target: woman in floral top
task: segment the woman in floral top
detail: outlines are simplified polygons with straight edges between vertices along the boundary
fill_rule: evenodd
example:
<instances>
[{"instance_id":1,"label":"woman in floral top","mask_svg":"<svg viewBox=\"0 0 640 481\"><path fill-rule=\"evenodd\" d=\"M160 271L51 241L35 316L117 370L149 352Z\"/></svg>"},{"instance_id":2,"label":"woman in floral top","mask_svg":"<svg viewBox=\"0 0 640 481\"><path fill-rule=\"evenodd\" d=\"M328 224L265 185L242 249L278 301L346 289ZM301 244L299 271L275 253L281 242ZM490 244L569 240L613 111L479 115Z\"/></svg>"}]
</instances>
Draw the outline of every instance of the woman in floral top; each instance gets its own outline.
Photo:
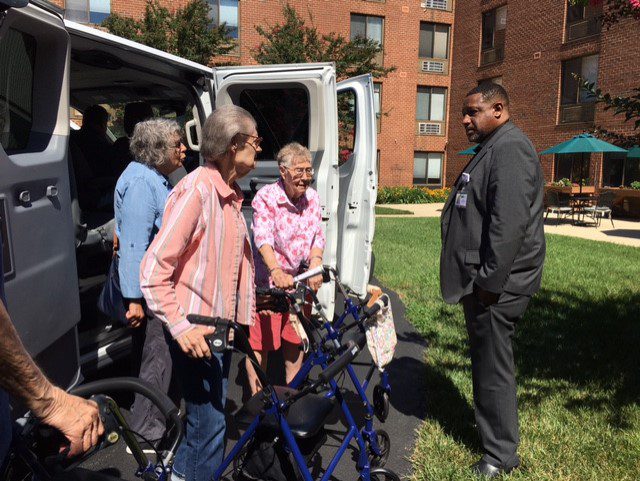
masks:
<instances>
[{"instance_id":1,"label":"woman in floral top","mask_svg":"<svg viewBox=\"0 0 640 481\"><path fill-rule=\"evenodd\" d=\"M320 202L318 193L310 187L314 172L312 167L310 150L297 143L290 143L282 148L276 157L281 177L276 183L268 185L259 190L252 203L253 218L254 259L256 270L256 286L287 289L293 287L293 276L299 272L302 263L307 263L310 269L321 265L325 241L322 223ZM287 383L291 382L300 368L303 360L303 354L299 347L301 340L291 325L288 313L261 312L256 315L256 321L250 329L250 342L262 367L266 370L268 352L277 350L282 346ZM252 366L247 363L249 381L253 395L261 389ZM316 290L322 285L322 275L309 279L309 286Z\"/></svg>"}]
</instances>

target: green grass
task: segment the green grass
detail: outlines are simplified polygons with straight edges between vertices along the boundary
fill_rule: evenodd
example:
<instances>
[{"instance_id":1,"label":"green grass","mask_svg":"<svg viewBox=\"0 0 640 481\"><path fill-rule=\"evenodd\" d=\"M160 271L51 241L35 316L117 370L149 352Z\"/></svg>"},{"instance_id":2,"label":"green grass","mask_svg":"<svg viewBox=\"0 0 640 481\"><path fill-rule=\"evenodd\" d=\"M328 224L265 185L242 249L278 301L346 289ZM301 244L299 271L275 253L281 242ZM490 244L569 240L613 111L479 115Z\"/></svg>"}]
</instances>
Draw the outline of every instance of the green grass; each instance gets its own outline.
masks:
<instances>
[{"instance_id":1,"label":"green grass","mask_svg":"<svg viewBox=\"0 0 640 481\"><path fill-rule=\"evenodd\" d=\"M520 455L523 467L510 475L509 480L634 481L640 478L640 249L561 236L547 236L547 255L541 292L534 297L524 318L519 324L514 344L516 360L521 434ZM412 457L415 480L471 480L468 468L481 454L473 417L471 375L462 307L446 305L441 299L439 289L439 265L440 233L437 219L381 219L377 220L375 241L376 275L384 285L398 292L406 305L408 318L429 343L424 355L422 386L415 387L425 392L424 421L417 429L416 447Z\"/></svg>"},{"instance_id":2,"label":"green grass","mask_svg":"<svg viewBox=\"0 0 640 481\"><path fill-rule=\"evenodd\" d=\"M375 206L375 213L378 215L410 215L414 214L411 211L386 207L379 206Z\"/></svg>"}]
</instances>

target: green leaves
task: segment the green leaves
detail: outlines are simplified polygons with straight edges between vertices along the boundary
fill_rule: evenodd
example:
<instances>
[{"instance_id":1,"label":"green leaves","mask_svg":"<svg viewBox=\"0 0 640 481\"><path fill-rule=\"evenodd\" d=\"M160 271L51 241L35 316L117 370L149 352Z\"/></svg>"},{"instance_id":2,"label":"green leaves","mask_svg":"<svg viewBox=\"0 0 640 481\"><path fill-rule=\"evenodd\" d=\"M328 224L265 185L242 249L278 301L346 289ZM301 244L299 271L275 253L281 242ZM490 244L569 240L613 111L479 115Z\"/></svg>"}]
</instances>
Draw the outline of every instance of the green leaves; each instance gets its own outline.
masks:
<instances>
[{"instance_id":1,"label":"green leaves","mask_svg":"<svg viewBox=\"0 0 640 481\"><path fill-rule=\"evenodd\" d=\"M338 80L344 79L366 73L370 73L375 77L384 77L389 73L395 70L395 67L384 67L377 62L381 57L382 49L378 43L370 39L360 38L349 40L343 36L335 33L320 34L315 26L308 27L293 7L287 4L283 7L284 23L265 27L257 25L256 30L265 39L254 51L254 59L262 64L303 63L312 62L335 62Z\"/></svg>"},{"instance_id":2,"label":"green leaves","mask_svg":"<svg viewBox=\"0 0 640 481\"><path fill-rule=\"evenodd\" d=\"M144 17L139 21L112 13L102 24L109 32L179 56L203 64L209 64L214 56L226 54L235 47L235 40L228 38L228 30L224 24L218 27L210 25L209 14L209 6L206 0L194 0L173 12L170 11L156 0L147 0Z\"/></svg>"}]
</instances>

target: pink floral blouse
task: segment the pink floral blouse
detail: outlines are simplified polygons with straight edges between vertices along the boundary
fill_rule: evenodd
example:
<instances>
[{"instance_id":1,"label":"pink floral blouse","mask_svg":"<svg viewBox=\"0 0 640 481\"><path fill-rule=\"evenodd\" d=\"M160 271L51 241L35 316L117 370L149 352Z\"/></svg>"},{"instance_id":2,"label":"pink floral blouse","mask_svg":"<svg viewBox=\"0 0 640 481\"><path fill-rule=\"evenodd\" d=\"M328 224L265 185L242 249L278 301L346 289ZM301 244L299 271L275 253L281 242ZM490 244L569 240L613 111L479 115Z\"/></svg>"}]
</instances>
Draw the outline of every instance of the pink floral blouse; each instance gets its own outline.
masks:
<instances>
[{"instance_id":1,"label":"pink floral blouse","mask_svg":"<svg viewBox=\"0 0 640 481\"><path fill-rule=\"evenodd\" d=\"M265 244L271 245L274 249L275 255L279 265L283 270L292 275L297 275L301 261L308 260L311 249L315 247L325 249L325 237L322 226L321 210L319 195L314 189L310 188L294 204L286 194L282 180L275 183L265 186L258 191L252 202L253 212L253 220L252 224L254 244L254 260L256 271L256 285L261 288L270 285L269 272L258 250Z\"/></svg>"}]
</instances>

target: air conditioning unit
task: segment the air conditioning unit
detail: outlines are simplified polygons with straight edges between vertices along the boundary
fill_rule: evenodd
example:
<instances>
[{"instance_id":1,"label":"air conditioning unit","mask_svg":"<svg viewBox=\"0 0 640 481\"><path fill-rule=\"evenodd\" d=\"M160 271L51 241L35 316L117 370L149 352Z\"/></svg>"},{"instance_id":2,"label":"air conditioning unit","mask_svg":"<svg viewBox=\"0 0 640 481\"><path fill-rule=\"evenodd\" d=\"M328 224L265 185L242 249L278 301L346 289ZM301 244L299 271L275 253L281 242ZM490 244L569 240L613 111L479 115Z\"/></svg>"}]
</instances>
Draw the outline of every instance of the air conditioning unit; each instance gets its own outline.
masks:
<instances>
[{"instance_id":1,"label":"air conditioning unit","mask_svg":"<svg viewBox=\"0 0 640 481\"><path fill-rule=\"evenodd\" d=\"M504 52L503 47L497 47L492 49L486 50L481 52L481 65L485 65L497 62L502 60L504 56Z\"/></svg>"},{"instance_id":2,"label":"air conditioning unit","mask_svg":"<svg viewBox=\"0 0 640 481\"><path fill-rule=\"evenodd\" d=\"M561 106L561 123L569 123L590 122L594 121L595 115L595 103L582 103L584 104L568 105Z\"/></svg>"},{"instance_id":3,"label":"air conditioning unit","mask_svg":"<svg viewBox=\"0 0 640 481\"><path fill-rule=\"evenodd\" d=\"M572 40L598 34L601 30L601 23L599 18L591 18L567 26L567 40Z\"/></svg>"},{"instance_id":4,"label":"air conditioning unit","mask_svg":"<svg viewBox=\"0 0 640 481\"><path fill-rule=\"evenodd\" d=\"M444 10L448 10L448 0L424 0L425 1L421 2L421 8L426 8Z\"/></svg>"},{"instance_id":5,"label":"air conditioning unit","mask_svg":"<svg viewBox=\"0 0 640 481\"><path fill-rule=\"evenodd\" d=\"M444 62L441 62L428 60L426 61L422 61L421 68L422 72L439 73L444 73L445 69Z\"/></svg>"},{"instance_id":6,"label":"air conditioning unit","mask_svg":"<svg viewBox=\"0 0 640 481\"><path fill-rule=\"evenodd\" d=\"M418 131L419 135L441 135L442 131L442 126L440 123L424 122L418 122Z\"/></svg>"}]
</instances>

